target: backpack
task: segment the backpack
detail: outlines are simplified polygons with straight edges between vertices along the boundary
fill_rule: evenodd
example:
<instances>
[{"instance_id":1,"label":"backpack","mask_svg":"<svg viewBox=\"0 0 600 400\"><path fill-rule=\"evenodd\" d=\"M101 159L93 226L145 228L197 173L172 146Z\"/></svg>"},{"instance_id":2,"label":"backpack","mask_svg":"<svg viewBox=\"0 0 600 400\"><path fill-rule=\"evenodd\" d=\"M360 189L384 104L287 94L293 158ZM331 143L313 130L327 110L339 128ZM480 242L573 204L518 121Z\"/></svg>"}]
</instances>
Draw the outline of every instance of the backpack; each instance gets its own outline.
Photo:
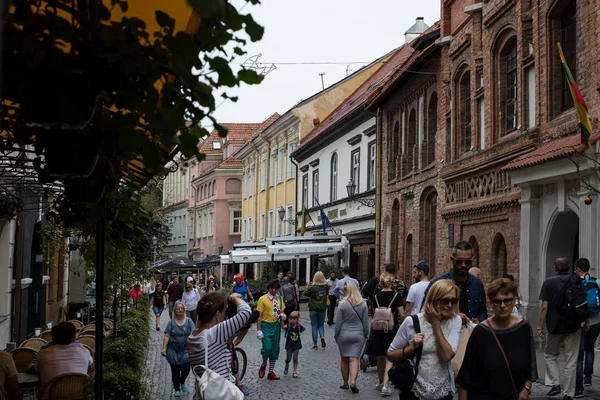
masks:
<instances>
[{"instance_id":1,"label":"backpack","mask_svg":"<svg viewBox=\"0 0 600 400\"><path fill-rule=\"evenodd\" d=\"M596 283L596 278L590 278L588 279L583 279L582 282L587 291L587 301L589 312L600 313L600 308L599 287L597 281Z\"/></svg>"},{"instance_id":2,"label":"backpack","mask_svg":"<svg viewBox=\"0 0 600 400\"><path fill-rule=\"evenodd\" d=\"M295 286L291 284L286 284L288 285L283 285L282 289L282 293L285 304L295 304L296 300L296 291Z\"/></svg>"},{"instance_id":3,"label":"backpack","mask_svg":"<svg viewBox=\"0 0 600 400\"><path fill-rule=\"evenodd\" d=\"M394 329L394 318L393 311L391 307L398 293L395 293L393 298L387 307L380 307L378 300L378 296L375 296L377 307L373 312L372 329L376 331L383 331L386 333L389 331Z\"/></svg>"},{"instance_id":4,"label":"backpack","mask_svg":"<svg viewBox=\"0 0 600 400\"><path fill-rule=\"evenodd\" d=\"M401 394L406 394L410 393L416 379L417 374L422 351L422 345L416 351L412 358L405 358L394 363L392 367L388 372L389 381L399 390ZM410 318L412 318L415 331L415 333L421 333L418 315L411 315Z\"/></svg>"},{"instance_id":5,"label":"backpack","mask_svg":"<svg viewBox=\"0 0 600 400\"><path fill-rule=\"evenodd\" d=\"M559 320L559 326L567 328L573 328L577 327L589 317L589 312L587 300L587 290L583 283L583 281L578 277L571 276L565 283L563 287L563 302L560 309Z\"/></svg>"}]
</instances>

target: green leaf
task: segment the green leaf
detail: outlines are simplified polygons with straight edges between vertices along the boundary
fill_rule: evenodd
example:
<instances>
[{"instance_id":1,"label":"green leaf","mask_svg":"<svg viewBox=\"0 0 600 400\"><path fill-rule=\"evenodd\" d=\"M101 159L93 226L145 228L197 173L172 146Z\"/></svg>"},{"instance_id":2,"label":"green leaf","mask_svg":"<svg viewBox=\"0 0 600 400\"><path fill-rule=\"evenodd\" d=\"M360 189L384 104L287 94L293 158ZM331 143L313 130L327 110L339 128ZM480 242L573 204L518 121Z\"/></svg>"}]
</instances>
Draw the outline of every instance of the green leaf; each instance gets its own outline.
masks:
<instances>
[{"instance_id":1,"label":"green leaf","mask_svg":"<svg viewBox=\"0 0 600 400\"><path fill-rule=\"evenodd\" d=\"M238 73L238 78L242 81L246 83L251 85L254 84L258 84L262 82L263 78L263 76L259 75L255 70L247 69L241 69Z\"/></svg>"},{"instance_id":2,"label":"green leaf","mask_svg":"<svg viewBox=\"0 0 600 400\"><path fill-rule=\"evenodd\" d=\"M245 29L251 40L251 41L255 42L261 40L264 34L264 28L256 22L250 14L244 16L246 27Z\"/></svg>"},{"instance_id":3,"label":"green leaf","mask_svg":"<svg viewBox=\"0 0 600 400\"><path fill-rule=\"evenodd\" d=\"M248 53L241 48L236 46L234 49L234 53L240 56L242 56Z\"/></svg>"},{"instance_id":4,"label":"green leaf","mask_svg":"<svg viewBox=\"0 0 600 400\"><path fill-rule=\"evenodd\" d=\"M227 1L221 0L188 0L188 4L204 19L222 19L227 9Z\"/></svg>"},{"instance_id":5,"label":"green leaf","mask_svg":"<svg viewBox=\"0 0 600 400\"><path fill-rule=\"evenodd\" d=\"M128 2L126 1L118 1L118 4L122 12L125 13L128 11Z\"/></svg>"},{"instance_id":6,"label":"green leaf","mask_svg":"<svg viewBox=\"0 0 600 400\"><path fill-rule=\"evenodd\" d=\"M235 86L238 82L231 69L227 60L226 60L221 57L215 57L208 60L211 67L214 71L218 73L219 77L218 81L218 85L222 85L226 86L231 87Z\"/></svg>"},{"instance_id":7,"label":"green leaf","mask_svg":"<svg viewBox=\"0 0 600 400\"><path fill-rule=\"evenodd\" d=\"M156 19L157 23L163 28L168 28L171 32L174 30L175 26L175 19L170 17L169 15L162 11L158 10L155 11Z\"/></svg>"}]
</instances>

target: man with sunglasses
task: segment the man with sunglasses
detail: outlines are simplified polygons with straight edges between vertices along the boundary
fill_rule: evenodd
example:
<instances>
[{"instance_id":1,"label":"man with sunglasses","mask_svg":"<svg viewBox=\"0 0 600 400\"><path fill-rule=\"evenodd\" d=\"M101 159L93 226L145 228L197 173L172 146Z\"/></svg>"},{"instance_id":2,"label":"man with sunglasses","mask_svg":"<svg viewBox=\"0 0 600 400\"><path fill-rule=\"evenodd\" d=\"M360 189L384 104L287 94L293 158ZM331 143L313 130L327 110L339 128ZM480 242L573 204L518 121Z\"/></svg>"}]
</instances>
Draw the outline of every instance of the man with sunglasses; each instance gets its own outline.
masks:
<instances>
[{"instance_id":1,"label":"man with sunglasses","mask_svg":"<svg viewBox=\"0 0 600 400\"><path fill-rule=\"evenodd\" d=\"M447 273L431 281L424 295L425 298L432 284L441 279L450 279L460 288L459 305L459 309L461 318L464 325L470 321L476 324L487 319L487 311L485 294L485 290L482 281L468 272L473 262L473 249L471 244L465 241L460 241L453 247L451 259L453 263L453 268Z\"/></svg>"}]
</instances>

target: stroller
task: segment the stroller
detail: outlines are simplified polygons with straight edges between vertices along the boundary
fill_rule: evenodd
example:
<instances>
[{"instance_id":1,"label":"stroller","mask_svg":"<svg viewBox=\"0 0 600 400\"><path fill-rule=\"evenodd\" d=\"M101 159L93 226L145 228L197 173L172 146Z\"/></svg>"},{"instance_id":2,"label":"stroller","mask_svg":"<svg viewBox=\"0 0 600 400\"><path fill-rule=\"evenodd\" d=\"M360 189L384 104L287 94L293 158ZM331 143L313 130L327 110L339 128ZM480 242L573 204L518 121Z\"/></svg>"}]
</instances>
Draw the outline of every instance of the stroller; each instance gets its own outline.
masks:
<instances>
[{"instance_id":1,"label":"stroller","mask_svg":"<svg viewBox=\"0 0 600 400\"><path fill-rule=\"evenodd\" d=\"M374 330L370 329L368 338L367 339L360 358L360 370L365 373L369 367L377 367L377 358L373 356L368 354L368 352L371 347L371 343L373 339L373 331Z\"/></svg>"}]
</instances>

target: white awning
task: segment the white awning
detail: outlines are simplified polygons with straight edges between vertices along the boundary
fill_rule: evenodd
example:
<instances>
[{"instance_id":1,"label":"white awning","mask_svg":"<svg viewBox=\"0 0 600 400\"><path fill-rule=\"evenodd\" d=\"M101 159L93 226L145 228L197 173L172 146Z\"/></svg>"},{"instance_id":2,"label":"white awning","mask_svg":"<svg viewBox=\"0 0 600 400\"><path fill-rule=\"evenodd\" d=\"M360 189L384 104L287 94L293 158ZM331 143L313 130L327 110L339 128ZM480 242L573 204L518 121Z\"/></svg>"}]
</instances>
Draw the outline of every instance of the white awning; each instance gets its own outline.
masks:
<instances>
[{"instance_id":1,"label":"white awning","mask_svg":"<svg viewBox=\"0 0 600 400\"><path fill-rule=\"evenodd\" d=\"M307 255L316 254L320 255L325 254L336 254L343 249L342 243L330 242L332 243L298 243L292 244L272 245L268 246L268 251L270 254L281 255Z\"/></svg>"},{"instance_id":2,"label":"white awning","mask_svg":"<svg viewBox=\"0 0 600 400\"><path fill-rule=\"evenodd\" d=\"M230 264L232 263L231 258L232 257L228 254L226 255L221 255L220 258L221 264Z\"/></svg>"},{"instance_id":3,"label":"white awning","mask_svg":"<svg viewBox=\"0 0 600 400\"><path fill-rule=\"evenodd\" d=\"M271 261L271 256L267 252L266 248L261 249L234 250L231 251L231 261L235 263L250 263L267 262Z\"/></svg>"}]
</instances>

